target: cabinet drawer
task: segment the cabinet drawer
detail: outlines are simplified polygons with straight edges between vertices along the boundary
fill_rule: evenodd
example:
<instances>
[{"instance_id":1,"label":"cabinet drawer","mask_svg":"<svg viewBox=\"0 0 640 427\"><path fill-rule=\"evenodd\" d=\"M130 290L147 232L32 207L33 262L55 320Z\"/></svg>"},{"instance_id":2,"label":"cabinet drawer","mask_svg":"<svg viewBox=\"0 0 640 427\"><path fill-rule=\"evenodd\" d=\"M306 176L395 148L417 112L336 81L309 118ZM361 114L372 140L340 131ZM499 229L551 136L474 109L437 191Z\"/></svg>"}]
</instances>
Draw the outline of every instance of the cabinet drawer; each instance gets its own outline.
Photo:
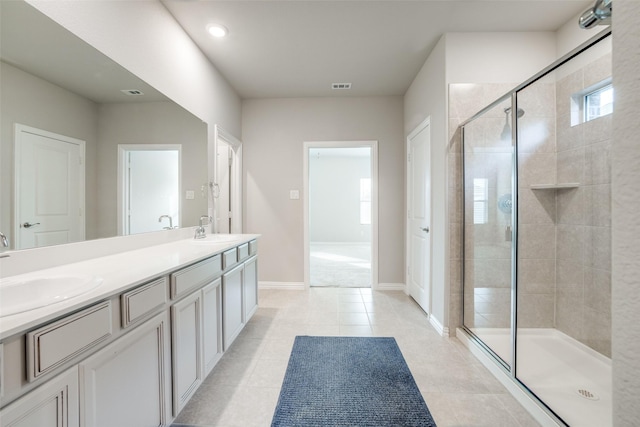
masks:
<instances>
[{"instance_id":1,"label":"cabinet drawer","mask_svg":"<svg viewBox=\"0 0 640 427\"><path fill-rule=\"evenodd\" d=\"M258 250L258 244L257 240L253 240L249 242L249 253L250 255L254 255L257 254Z\"/></svg>"},{"instance_id":2,"label":"cabinet drawer","mask_svg":"<svg viewBox=\"0 0 640 427\"><path fill-rule=\"evenodd\" d=\"M243 260L249 256L249 243L246 243L239 246L238 246L237 250L238 254L238 261L242 261Z\"/></svg>"},{"instance_id":3,"label":"cabinet drawer","mask_svg":"<svg viewBox=\"0 0 640 427\"><path fill-rule=\"evenodd\" d=\"M234 248L223 252L222 256L222 260L223 270L225 270L234 265L238 262L237 254L238 254L236 248Z\"/></svg>"},{"instance_id":4,"label":"cabinet drawer","mask_svg":"<svg viewBox=\"0 0 640 427\"><path fill-rule=\"evenodd\" d=\"M156 309L164 305L167 301L167 291L166 293L167 282L167 278L161 278L152 282L125 293L121 295L121 299L122 327L124 328L151 313Z\"/></svg>"},{"instance_id":5,"label":"cabinet drawer","mask_svg":"<svg viewBox=\"0 0 640 427\"><path fill-rule=\"evenodd\" d=\"M27 375L30 382L49 372L106 339L112 335L112 314L110 301L106 301L28 333L26 337L27 353Z\"/></svg>"},{"instance_id":6,"label":"cabinet drawer","mask_svg":"<svg viewBox=\"0 0 640 427\"><path fill-rule=\"evenodd\" d=\"M186 293L191 290L204 285L208 282L220 276L222 270L220 254L195 264L172 274L171 275L171 298L175 298Z\"/></svg>"}]
</instances>

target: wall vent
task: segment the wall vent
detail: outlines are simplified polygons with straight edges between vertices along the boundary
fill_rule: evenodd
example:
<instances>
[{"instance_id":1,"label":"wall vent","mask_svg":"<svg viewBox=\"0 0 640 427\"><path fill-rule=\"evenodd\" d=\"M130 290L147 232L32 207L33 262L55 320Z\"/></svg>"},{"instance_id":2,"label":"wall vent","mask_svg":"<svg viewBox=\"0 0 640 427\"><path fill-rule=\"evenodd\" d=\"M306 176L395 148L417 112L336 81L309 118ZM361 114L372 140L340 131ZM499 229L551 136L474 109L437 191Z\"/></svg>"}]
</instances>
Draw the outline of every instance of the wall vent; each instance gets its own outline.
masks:
<instances>
[{"instance_id":1,"label":"wall vent","mask_svg":"<svg viewBox=\"0 0 640 427\"><path fill-rule=\"evenodd\" d=\"M351 89L351 83L333 83L332 85L332 89L335 90L347 90Z\"/></svg>"},{"instance_id":2,"label":"wall vent","mask_svg":"<svg viewBox=\"0 0 640 427\"><path fill-rule=\"evenodd\" d=\"M142 91L133 89L129 89L127 90L121 90L124 94L132 96L140 96L145 94Z\"/></svg>"}]
</instances>

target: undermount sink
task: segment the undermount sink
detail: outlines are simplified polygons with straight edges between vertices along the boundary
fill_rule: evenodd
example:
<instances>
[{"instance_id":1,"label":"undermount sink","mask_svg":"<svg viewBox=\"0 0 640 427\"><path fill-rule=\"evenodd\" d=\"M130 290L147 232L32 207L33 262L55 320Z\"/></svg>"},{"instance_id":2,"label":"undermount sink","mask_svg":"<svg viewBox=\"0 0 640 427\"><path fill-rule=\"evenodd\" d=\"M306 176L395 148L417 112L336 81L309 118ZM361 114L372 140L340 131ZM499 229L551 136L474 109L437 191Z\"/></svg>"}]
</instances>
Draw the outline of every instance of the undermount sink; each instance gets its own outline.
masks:
<instances>
[{"instance_id":1,"label":"undermount sink","mask_svg":"<svg viewBox=\"0 0 640 427\"><path fill-rule=\"evenodd\" d=\"M5 279L0 280L0 317L11 315L58 303L83 294L99 286L102 282L103 278L86 275L61 275L59 276L44 276L21 280Z\"/></svg>"},{"instance_id":2,"label":"undermount sink","mask_svg":"<svg viewBox=\"0 0 640 427\"><path fill-rule=\"evenodd\" d=\"M206 245L224 243L236 241L241 239L242 237L241 235L231 234L208 234L205 238L199 239L192 239L191 242L195 244L201 244Z\"/></svg>"}]
</instances>

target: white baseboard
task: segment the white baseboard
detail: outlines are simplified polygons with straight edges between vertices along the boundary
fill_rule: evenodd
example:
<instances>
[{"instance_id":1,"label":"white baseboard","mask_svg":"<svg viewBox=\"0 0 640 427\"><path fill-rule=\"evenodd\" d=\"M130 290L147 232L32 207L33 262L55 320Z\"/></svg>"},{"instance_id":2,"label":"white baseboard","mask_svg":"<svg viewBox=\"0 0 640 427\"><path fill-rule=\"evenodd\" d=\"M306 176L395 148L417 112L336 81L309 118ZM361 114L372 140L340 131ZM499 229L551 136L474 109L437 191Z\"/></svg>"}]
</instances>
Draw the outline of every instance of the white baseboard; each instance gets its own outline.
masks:
<instances>
[{"instance_id":1,"label":"white baseboard","mask_svg":"<svg viewBox=\"0 0 640 427\"><path fill-rule=\"evenodd\" d=\"M375 288L376 290L381 291L405 291L405 284L403 283L378 283L378 284Z\"/></svg>"},{"instance_id":2,"label":"white baseboard","mask_svg":"<svg viewBox=\"0 0 640 427\"><path fill-rule=\"evenodd\" d=\"M261 281L257 284L259 289L269 289L292 290L305 290L305 284L298 282L279 282L265 281Z\"/></svg>"},{"instance_id":3,"label":"white baseboard","mask_svg":"<svg viewBox=\"0 0 640 427\"><path fill-rule=\"evenodd\" d=\"M444 337L448 337L449 335L449 329L448 327L444 327L439 321L439 320L432 315L429 315L429 321L430 323L439 334Z\"/></svg>"}]
</instances>

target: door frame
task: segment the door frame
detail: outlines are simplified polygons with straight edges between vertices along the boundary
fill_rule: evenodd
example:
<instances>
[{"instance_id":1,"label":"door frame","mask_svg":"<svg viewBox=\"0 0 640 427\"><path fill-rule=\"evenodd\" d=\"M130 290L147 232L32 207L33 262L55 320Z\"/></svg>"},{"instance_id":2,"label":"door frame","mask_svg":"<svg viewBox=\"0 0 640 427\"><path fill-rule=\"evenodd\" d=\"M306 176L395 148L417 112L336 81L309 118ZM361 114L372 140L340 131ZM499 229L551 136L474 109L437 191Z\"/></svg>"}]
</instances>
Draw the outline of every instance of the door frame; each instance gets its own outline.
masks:
<instances>
[{"instance_id":1,"label":"door frame","mask_svg":"<svg viewBox=\"0 0 640 427\"><path fill-rule=\"evenodd\" d=\"M21 163L22 155L22 133L29 133L42 136L47 138L59 140L71 144L78 145L81 158L79 169L78 205L82 213L79 218L79 241L85 240L86 236L86 201L85 197L86 185L85 177L86 163L86 142L83 140L47 131L37 128L21 124L15 123L14 128L14 168L13 175L14 179L13 210L13 245L14 249L19 249L21 244L20 239L20 221L21 215L19 199L22 184L20 178L19 167Z\"/></svg>"},{"instance_id":2,"label":"door frame","mask_svg":"<svg viewBox=\"0 0 640 427\"><path fill-rule=\"evenodd\" d=\"M211 198L211 210L210 215L212 218L215 216L217 207L217 192L219 192L217 162L218 142L222 141L230 146L232 155L231 159L230 186L231 210L231 223L230 234L241 234L243 230L243 146L242 141L237 138L223 128L216 124L214 127L214 135L213 152L210 158L210 170L213 170L213 176L208 184ZM217 221L215 217L212 225L212 232L217 234Z\"/></svg>"},{"instance_id":3,"label":"door frame","mask_svg":"<svg viewBox=\"0 0 640 427\"><path fill-rule=\"evenodd\" d=\"M130 151L159 151L178 150L178 163L179 167L178 178L178 190L179 194L178 201L178 209L180 213L180 222L182 221L182 144L118 144L117 181L117 236L124 236L127 212L125 212L127 191L125 187L126 181L124 174L127 169L126 162L126 154ZM180 227L180 223L176 225Z\"/></svg>"},{"instance_id":4,"label":"door frame","mask_svg":"<svg viewBox=\"0 0 640 427\"><path fill-rule=\"evenodd\" d=\"M405 148L406 152L405 162L406 178L406 198L405 236L405 293L410 296L410 283L411 237L411 226L410 222L411 202L411 174L410 155L411 141L421 132L427 128L430 128L430 115L410 132L406 138L406 144ZM429 275L424 279L428 280L429 305L427 314L430 316L433 306L432 266L433 252L433 247L432 238L429 236L429 258L427 261L429 265ZM428 146L430 164L432 161L431 138L431 132L429 132L429 142ZM432 222L433 215L432 198L429 199L429 217ZM431 163L428 170L429 176L429 181L433 182Z\"/></svg>"},{"instance_id":5,"label":"door frame","mask_svg":"<svg viewBox=\"0 0 640 427\"><path fill-rule=\"evenodd\" d=\"M366 147L371 149L371 198L372 196L371 206L371 289L376 290L378 286L378 178L378 140L365 140L363 141L318 141L304 142L303 159L303 165L304 221L304 285L307 290L310 286L310 265L309 210L309 150L313 148L349 148Z\"/></svg>"}]
</instances>

